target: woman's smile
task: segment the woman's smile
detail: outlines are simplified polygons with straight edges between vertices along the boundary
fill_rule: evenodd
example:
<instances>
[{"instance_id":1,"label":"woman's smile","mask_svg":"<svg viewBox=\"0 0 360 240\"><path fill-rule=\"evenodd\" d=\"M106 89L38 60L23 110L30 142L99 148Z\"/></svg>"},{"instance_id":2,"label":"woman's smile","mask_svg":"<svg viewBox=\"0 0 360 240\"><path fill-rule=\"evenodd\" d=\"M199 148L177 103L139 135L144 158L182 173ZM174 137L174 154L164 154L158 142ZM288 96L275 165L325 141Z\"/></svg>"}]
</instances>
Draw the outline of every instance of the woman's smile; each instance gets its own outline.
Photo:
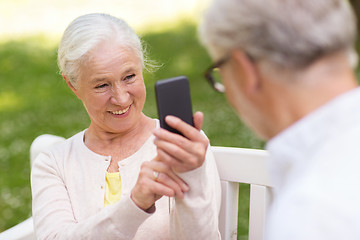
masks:
<instances>
[{"instance_id":1,"label":"woman's smile","mask_svg":"<svg viewBox=\"0 0 360 240\"><path fill-rule=\"evenodd\" d=\"M132 105L129 105L129 106L121 110L113 111L107 111L113 115L118 116L123 116L128 115L130 109Z\"/></svg>"}]
</instances>

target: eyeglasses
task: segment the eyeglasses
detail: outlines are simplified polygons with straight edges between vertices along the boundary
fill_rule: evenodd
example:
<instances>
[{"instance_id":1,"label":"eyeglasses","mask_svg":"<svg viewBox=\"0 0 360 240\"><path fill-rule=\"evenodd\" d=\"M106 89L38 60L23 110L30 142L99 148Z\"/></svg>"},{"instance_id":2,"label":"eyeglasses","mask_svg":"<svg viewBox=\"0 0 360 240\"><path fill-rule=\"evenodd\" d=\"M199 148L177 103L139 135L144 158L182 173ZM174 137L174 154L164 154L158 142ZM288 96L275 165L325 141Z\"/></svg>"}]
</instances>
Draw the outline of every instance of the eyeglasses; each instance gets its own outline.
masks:
<instances>
[{"instance_id":1,"label":"eyeglasses","mask_svg":"<svg viewBox=\"0 0 360 240\"><path fill-rule=\"evenodd\" d=\"M218 92L220 93L224 93L225 91L225 86L223 85L219 70L220 67L227 62L230 58L231 57L227 56L219 60L213 64L205 71L204 76L212 87Z\"/></svg>"},{"instance_id":2,"label":"eyeglasses","mask_svg":"<svg viewBox=\"0 0 360 240\"><path fill-rule=\"evenodd\" d=\"M217 92L224 93L225 91L225 87L222 83L221 77L219 72L219 68L229 60L231 58L228 56L225 57L216 62L212 65L205 71L204 76L210 84Z\"/></svg>"},{"instance_id":3,"label":"eyeglasses","mask_svg":"<svg viewBox=\"0 0 360 240\"><path fill-rule=\"evenodd\" d=\"M222 80L220 75L219 68L228 61L231 57L232 56L228 55L227 56L219 60L212 65L205 71L204 76L210 84L216 91L221 93L225 93L225 87L222 83ZM249 53L244 52L249 61L255 64L256 61L255 58L248 54Z\"/></svg>"}]
</instances>

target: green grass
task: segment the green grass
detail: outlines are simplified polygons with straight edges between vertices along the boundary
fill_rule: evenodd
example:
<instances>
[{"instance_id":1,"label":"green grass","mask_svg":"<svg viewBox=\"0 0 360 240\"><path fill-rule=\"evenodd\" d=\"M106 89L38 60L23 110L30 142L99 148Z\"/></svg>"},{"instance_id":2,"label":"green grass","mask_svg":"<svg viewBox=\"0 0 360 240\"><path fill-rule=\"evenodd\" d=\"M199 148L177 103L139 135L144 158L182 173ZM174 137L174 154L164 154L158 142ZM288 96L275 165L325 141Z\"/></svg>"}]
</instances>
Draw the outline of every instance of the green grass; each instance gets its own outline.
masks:
<instances>
[{"instance_id":1,"label":"green grass","mask_svg":"<svg viewBox=\"0 0 360 240\"><path fill-rule=\"evenodd\" d=\"M30 145L34 138L42 134L46 133L69 137L89 126L89 120L81 102L77 100L60 76L56 64L56 44L50 42L42 36L12 41L0 43L0 178L0 232L22 221L31 216L31 204L29 152ZM145 73L145 79L147 86L147 101L143 112L152 117L157 117L153 85L156 80L181 75L187 75L190 81L194 112L198 110L205 112L204 130L210 139L212 145L230 146L254 148L263 148L263 142L259 141L238 119L236 115L227 103L224 96L213 91L201 75L211 62L205 50L198 43L195 25L188 23L183 23L174 29L161 32L144 34L143 38L147 43L151 58L164 65L153 74ZM246 239L248 219L249 186L241 185L240 190L239 219L239 239Z\"/></svg>"}]
</instances>

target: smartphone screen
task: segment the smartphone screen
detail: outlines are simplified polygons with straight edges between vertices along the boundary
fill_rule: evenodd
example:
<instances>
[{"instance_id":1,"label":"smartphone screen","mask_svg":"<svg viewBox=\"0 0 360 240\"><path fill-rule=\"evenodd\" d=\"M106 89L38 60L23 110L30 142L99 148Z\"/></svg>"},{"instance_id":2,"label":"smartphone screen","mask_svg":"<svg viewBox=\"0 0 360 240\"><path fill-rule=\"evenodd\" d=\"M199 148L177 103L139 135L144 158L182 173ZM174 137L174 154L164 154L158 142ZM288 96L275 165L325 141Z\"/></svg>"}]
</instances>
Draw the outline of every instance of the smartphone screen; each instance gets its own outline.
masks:
<instances>
[{"instance_id":1,"label":"smartphone screen","mask_svg":"<svg viewBox=\"0 0 360 240\"><path fill-rule=\"evenodd\" d=\"M176 133L183 135L176 130L168 126L165 122L165 117L168 115L172 115L178 117L187 123L193 126L193 118L190 91L188 78L184 76L175 77L163 80L157 81L155 85L155 89L157 106L160 124L161 127L167 130Z\"/></svg>"}]
</instances>

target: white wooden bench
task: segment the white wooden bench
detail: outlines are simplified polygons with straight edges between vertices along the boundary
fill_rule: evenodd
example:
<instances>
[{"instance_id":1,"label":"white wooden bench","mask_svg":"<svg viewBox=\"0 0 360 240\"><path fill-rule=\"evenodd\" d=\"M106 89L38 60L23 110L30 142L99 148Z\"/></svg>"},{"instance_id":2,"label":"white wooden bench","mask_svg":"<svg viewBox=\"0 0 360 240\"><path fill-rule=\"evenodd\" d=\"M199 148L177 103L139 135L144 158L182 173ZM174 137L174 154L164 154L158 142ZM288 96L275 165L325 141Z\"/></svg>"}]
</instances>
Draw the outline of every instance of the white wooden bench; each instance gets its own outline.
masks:
<instances>
[{"instance_id":1,"label":"white wooden bench","mask_svg":"<svg viewBox=\"0 0 360 240\"><path fill-rule=\"evenodd\" d=\"M222 201L219 219L220 230L222 239L227 240L237 239L238 200L239 183L246 183L250 185L249 240L262 240L264 237L264 226L266 209L270 199L270 190L271 184L268 176L266 170L267 152L262 150L221 147L212 147L215 157L221 181L222 189ZM35 236L32 218L30 218L17 225L1 233L0 234L0 240L35 240ZM53 144L64 140L64 138L48 134L40 136L33 141L30 150L30 155L31 165L39 152Z\"/></svg>"},{"instance_id":2,"label":"white wooden bench","mask_svg":"<svg viewBox=\"0 0 360 240\"><path fill-rule=\"evenodd\" d=\"M219 219L219 226L222 238L225 240L232 240L237 239L238 202L239 190L239 183L243 183L250 184L249 228L249 240L264 240L265 216L267 207L271 200L271 183L266 170L266 162L268 158L267 152L262 150L222 147L212 147L215 157L221 181L222 192L221 207Z\"/></svg>"}]
</instances>

